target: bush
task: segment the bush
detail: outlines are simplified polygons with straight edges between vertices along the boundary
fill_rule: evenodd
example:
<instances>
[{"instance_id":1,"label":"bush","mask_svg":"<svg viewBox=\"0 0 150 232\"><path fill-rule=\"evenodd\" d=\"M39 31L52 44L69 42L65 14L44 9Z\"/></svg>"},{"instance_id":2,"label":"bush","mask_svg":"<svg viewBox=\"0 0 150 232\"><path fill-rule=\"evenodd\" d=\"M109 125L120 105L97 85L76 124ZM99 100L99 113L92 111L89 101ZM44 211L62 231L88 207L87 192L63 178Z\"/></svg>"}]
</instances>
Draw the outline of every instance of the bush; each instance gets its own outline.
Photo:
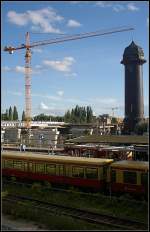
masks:
<instances>
[{"instance_id":1,"label":"bush","mask_svg":"<svg viewBox=\"0 0 150 232\"><path fill-rule=\"evenodd\" d=\"M15 176L11 176L11 180L12 182L16 182L16 177Z\"/></svg>"}]
</instances>

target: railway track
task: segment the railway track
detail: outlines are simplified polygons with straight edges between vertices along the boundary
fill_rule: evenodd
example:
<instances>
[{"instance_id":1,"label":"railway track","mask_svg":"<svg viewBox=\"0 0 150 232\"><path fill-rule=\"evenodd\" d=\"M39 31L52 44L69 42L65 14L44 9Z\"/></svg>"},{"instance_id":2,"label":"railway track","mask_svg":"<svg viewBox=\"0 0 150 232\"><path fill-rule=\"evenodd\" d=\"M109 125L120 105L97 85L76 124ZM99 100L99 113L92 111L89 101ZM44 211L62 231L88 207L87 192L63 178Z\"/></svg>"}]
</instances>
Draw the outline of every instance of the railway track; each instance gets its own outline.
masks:
<instances>
[{"instance_id":1,"label":"railway track","mask_svg":"<svg viewBox=\"0 0 150 232\"><path fill-rule=\"evenodd\" d=\"M82 209L72 207L68 207L63 205L60 205L35 199L31 198L32 197L23 196L8 194L7 196L3 198L3 201L6 201L12 203L18 202L18 201L22 203L22 204L26 202L31 202L33 207L39 209L43 209L56 215L63 215L82 220L92 223L97 224L101 224L109 226L112 228L114 228L126 230L137 230L135 229L142 230L146 230L147 229L147 225L138 221L132 221L134 220L120 218L109 215L106 215L89 211Z\"/></svg>"}]
</instances>

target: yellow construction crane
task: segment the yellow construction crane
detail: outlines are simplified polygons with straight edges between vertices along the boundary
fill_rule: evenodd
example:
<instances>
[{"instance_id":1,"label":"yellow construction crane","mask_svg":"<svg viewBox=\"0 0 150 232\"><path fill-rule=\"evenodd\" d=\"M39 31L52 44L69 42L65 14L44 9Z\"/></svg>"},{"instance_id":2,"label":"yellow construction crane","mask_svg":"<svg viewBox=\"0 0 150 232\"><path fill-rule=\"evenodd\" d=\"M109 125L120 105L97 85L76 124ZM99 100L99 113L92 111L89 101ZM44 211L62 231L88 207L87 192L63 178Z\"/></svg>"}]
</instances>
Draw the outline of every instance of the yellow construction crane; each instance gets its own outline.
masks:
<instances>
[{"instance_id":1,"label":"yellow construction crane","mask_svg":"<svg viewBox=\"0 0 150 232\"><path fill-rule=\"evenodd\" d=\"M22 49L26 49L25 56L25 118L26 118L25 122L25 126L26 128L30 128L31 122L31 48L33 48L39 46L47 45L65 42L68 41L82 39L90 37L106 35L116 33L128 31L130 30L134 30L134 28L132 27L116 27L118 28L114 28L106 30L101 30L93 32L90 32L72 35L47 40L30 43L30 39L29 32L26 33L26 35L25 44L21 44L20 46L16 47L10 46L6 46L3 50L9 52L9 54L12 54L14 51Z\"/></svg>"}]
</instances>

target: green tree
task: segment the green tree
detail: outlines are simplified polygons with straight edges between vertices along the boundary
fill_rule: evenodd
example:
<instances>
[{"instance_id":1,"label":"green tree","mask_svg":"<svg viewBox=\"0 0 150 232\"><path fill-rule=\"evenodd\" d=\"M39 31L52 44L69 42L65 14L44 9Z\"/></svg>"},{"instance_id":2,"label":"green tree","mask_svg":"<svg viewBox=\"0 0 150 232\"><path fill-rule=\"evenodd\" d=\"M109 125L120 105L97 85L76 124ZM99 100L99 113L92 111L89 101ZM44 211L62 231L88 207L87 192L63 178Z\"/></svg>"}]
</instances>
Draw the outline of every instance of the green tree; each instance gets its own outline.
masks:
<instances>
[{"instance_id":1,"label":"green tree","mask_svg":"<svg viewBox=\"0 0 150 232\"><path fill-rule=\"evenodd\" d=\"M93 112L90 106L87 106L86 110L87 114L86 112L87 116L87 123L91 123L93 118Z\"/></svg>"},{"instance_id":2,"label":"green tree","mask_svg":"<svg viewBox=\"0 0 150 232\"><path fill-rule=\"evenodd\" d=\"M18 120L18 114L16 106L14 106L13 113L13 120Z\"/></svg>"},{"instance_id":3,"label":"green tree","mask_svg":"<svg viewBox=\"0 0 150 232\"><path fill-rule=\"evenodd\" d=\"M89 123L92 122L93 118L93 112L90 106L86 107L88 108L84 107L79 107L77 104L76 107L70 111L67 111L64 116L64 118L65 122L76 123L87 123L85 122Z\"/></svg>"},{"instance_id":4,"label":"green tree","mask_svg":"<svg viewBox=\"0 0 150 232\"><path fill-rule=\"evenodd\" d=\"M9 120L9 113L8 109L6 109L5 118L5 120Z\"/></svg>"},{"instance_id":5,"label":"green tree","mask_svg":"<svg viewBox=\"0 0 150 232\"><path fill-rule=\"evenodd\" d=\"M85 123L86 121L86 108L84 107L80 107L80 121L81 123Z\"/></svg>"},{"instance_id":6,"label":"green tree","mask_svg":"<svg viewBox=\"0 0 150 232\"><path fill-rule=\"evenodd\" d=\"M4 121L9 120L9 112L7 108L4 114L3 112L1 115L1 120L6 120Z\"/></svg>"},{"instance_id":7,"label":"green tree","mask_svg":"<svg viewBox=\"0 0 150 232\"><path fill-rule=\"evenodd\" d=\"M71 116L69 109L65 114L64 117L64 121L66 122L70 122Z\"/></svg>"},{"instance_id":8,"label":"green tree","mask_svg":"<svg viewBox=\"0 0 150 232\"><path fill-rule=\"evenodd\" d=\"M9 112L9 120L13 120L13 114L11 106L10 105Z\"/></svg>"},{"instance_id":9,"label":"green tree","mask_svg":"<svg viewBox=\"0 0 150 232\"><path fill-rule=\"evenodd\" d=\"M25 121L25 112L23 110L22 117L22 121Z\"/></svg>"},{"instance_id":10,"label":"green tree","mask_svg":"<svg viewBox=\"0 0 150 232\"><path fill-rule=\"evenodd\" d=\"M113 117L112 116L111 122L112 124L116 124L117 122L117 118Z\"/></svg>"},{"instance_id":11,"label":"green tree","mask_svg":"<svg viewBox=\"0 0 150 232\"><path fill-rule=\"evenodd\" d=\"M1 116L1 120L6 120L6 112L4 113L2 113Z\"/></svg>"}]
</instances>

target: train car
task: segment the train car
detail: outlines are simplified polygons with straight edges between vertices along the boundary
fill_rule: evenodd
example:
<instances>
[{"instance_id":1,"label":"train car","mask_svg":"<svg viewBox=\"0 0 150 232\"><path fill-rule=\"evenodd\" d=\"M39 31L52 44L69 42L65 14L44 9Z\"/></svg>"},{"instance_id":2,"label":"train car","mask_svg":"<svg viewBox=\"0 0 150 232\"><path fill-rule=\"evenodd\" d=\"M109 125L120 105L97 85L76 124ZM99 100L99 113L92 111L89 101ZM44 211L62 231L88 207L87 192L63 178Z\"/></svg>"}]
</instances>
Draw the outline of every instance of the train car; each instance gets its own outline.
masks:
<instances>
[{"instance_id":1,"label":"train car","mask_svg":"<svg viewBox=\"0 0 150 232\"><path fill-rule=\"evenodd\" d=\"M128 193L136 195L147 195L148 193L148 177L149 167L148 162L140 161L127 160L123 160L121 161L113 162L110 166L109 168L110 174L109 186L112 193Z\"/></svg>"},{"instance_id":2,"label":"train car","mask_svg":"<svg viewBox=\"0 0 150 232\"><path fill-rule=\"evenodd\" d=\"M97 158L77 157L62 156L50 155L43 155L30 153L4 152L2 154L2 176L14 176L21 179L25 180L25 179L37 181L47 181L53 184L54 183L81 187L85 187L96 190L100 190L104 189L106 183L107 175L107 171L109 164L113 162L113 159L101 159Z\"/></svg>"}]
</instances>

